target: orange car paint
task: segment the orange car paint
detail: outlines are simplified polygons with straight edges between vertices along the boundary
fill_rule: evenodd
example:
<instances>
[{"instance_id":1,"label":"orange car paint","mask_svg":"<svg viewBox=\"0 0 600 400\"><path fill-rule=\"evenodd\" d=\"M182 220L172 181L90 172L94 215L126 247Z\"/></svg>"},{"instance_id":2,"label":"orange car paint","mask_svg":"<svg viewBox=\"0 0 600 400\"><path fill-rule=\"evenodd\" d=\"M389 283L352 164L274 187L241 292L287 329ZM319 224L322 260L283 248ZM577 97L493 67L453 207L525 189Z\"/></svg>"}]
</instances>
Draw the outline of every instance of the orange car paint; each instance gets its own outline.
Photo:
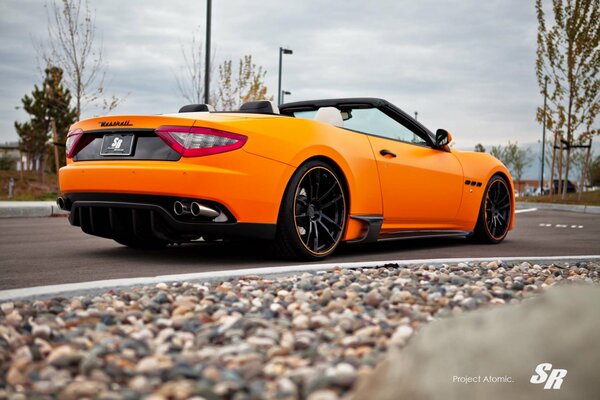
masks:
<instances>
[{"instance_id":1,"label":"orange car paint","mask_svg":"<svg viewBox=\"0 0 600 400\"><path fill-rule=\"evenodd\" d=\"M494 173L502 173L511 178L505 167L491 156L486 158L456 151L446 152L370 136L319 122L282 116L235 113L186 113L154 116L114 116L88 119L74 124L71 129L101 131L100 122L128 121L131 128L157 128L164 125L200 126L218 129L248 136L248 140L243 148L230 152L201 157L182 158L178 161L99 161L69 162L60 171L60 187L63 194L82 192L107 192L141 194L157 194L198 198L221 202L231 211L239 222L246 222L275 224L285 189L296 168L311 157L328 158L338 166L347 187L349 216L385 215L382 232L422 229L451 229L472 230L475 225L485 185ZM349 240L360 238L364 229L361 222L349 218L344 239ZM483 187L473 188L463 184L465 177L473 177L483 182ZM378 152L385 147L399 154L395 160L384 159Z\"/></svg>"}]
</instances>

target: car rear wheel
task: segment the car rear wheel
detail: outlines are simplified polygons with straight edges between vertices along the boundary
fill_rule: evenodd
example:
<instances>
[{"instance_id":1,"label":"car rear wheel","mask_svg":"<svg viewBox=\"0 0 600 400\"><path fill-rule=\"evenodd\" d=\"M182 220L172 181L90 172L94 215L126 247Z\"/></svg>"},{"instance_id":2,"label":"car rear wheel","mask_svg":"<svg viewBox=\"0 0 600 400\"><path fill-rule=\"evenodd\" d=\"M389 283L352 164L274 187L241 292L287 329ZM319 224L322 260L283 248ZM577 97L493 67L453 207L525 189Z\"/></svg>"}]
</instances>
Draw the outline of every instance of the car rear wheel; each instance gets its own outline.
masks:
<instances>
[{"instance_id":1,"label":"car rear wheel","mask_svg":"<svg viewBox=\"0 0 600 400\"><path fill-rule=\"evenodd\" d=\"M505 179L501 176L495 175L487 184L480 209L478 219L472 238L479 242L495 244L501 242L507 235L511 221L512 213L512 204L509 186Z\"/></svg>"},{"instance_id":2,"label":"car rear wheel","mask_svg":"<svg viewBox=\"0 0 600 400\"><path fill-rule=\"evenodd\" d=\"M341 241L345 227L347 214L346 196L339 177L332 167L322 161L311 161L299 167L292 177L285 192L279 214L275 247L278 254L287 258L299 258L307 260L316 260L324 258L332 253Z\"/></svg>"}]
</instances>

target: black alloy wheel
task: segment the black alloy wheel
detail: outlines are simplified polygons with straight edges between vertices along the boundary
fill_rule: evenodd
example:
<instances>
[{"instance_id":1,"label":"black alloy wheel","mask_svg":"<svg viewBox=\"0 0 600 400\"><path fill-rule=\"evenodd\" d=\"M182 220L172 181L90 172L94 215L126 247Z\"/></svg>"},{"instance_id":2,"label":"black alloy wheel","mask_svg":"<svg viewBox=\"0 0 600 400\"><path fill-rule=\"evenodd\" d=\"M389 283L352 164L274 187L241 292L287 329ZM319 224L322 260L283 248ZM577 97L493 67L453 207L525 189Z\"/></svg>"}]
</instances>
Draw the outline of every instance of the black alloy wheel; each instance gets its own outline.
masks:
<instances>
[{"instance_id":1,"label":"black alloy wheel","mask_svg":"<svg viewBox=\"0 0 600 400\"><path fill-rule=\"evenodd\" d=\"M481 241L489 243L498 243L506 237L510 226L512 215L512 201L509 186L505 179L497 175L491 179L486 188L483 199L479 217L475 231L474 236Z\"/></svg>"},{"instance_id":2,"label":"black alloy wheel","mask_svg":"<svg viewBox=\"0 0 600 400\"><path fill-rule=\"evenodd\" d=\"M323 258L332 253L341 241L345 228L347 212L345 193L338 176L330 166L320 161L312 161L300 167L294 175L287 188L279 219L277 244L281 254L310 260Z\"/></svg>"}]
</instances>

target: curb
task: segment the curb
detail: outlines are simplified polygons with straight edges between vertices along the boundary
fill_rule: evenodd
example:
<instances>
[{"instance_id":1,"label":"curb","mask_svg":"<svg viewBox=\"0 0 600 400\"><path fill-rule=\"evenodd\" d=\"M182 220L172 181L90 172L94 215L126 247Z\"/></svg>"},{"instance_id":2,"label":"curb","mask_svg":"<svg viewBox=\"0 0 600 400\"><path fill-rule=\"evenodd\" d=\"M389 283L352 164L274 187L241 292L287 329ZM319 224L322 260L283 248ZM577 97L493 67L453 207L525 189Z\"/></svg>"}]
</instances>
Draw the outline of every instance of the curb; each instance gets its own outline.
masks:
<instances>
[{"instance_id":1,"label":"curb","mask_svg":"<svg viewBox=\"0 0 600 400\"><path fill-rule=\"evenodd\" d=\"M55 202L51 201L0 201L0 218L49 217L63 215L68 215L69 213L58 208Z\"/></svg>"},{"instance_id":2,"label":"curb","mask_svg":"<svg viewBox=\"0 0 600 400\"><path fill-rule=\"evenodd\" d=\"M558 262L593 261L600 260L600 255L576 255L572 256L545 256L457 258L434 259L392 260L382 261L335 263L291 265L282 266L227 270L145 277L112 279L42 286L4 290L0 290L0 302L9 300L45 298L51 296L75 296L106 291L153 285L160 283L170 283L187 281L191 282L223 280L251 276L261 276L269 278L280 277L309 272L318 273L322 271L329 271L335 268L355 269L362 268L374 268L389 265L395 265L399 267L416 264L438 265L465 262L485 262L498 261L509 262L526 261L531 263Z\"/></svg>"},{"instance_id":3,"label":"curb","mask_svg":"<svg viewBox=\"0 0 600 400\"><path fill-rule=\"evenodd\" d=\"M581 205L563 204L548 203L536 202L516 202L516 209L523 208L529 208L534 207L541 210L551 210L566 211L583 213L592 214L600 214L600 206Z\"/></svg>"}]
</instances>

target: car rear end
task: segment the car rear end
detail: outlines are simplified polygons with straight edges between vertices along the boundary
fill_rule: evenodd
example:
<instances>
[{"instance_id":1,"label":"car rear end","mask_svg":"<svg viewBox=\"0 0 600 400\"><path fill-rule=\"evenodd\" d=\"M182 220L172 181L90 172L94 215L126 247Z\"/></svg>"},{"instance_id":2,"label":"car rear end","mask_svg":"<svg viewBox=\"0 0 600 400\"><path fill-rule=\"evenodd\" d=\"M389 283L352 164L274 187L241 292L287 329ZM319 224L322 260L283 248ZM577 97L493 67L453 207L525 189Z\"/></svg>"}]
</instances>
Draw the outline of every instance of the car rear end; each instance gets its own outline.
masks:
<instances>
[{"instance_id":1,"label":"car rear end","mask_svg":"<svg viewBox=\"0 0 600 400\"><path fill-rule=\"evenodd\" d=\"M243 149L253 133L245 128L249 122L260 117L231 114L187 113L179 115L151 116L120 116L89 119L75 124L67 138L67 166L62 168L59 175L61 194L58 204L70 212L70 222L87 233L124 242L134 237L137 242L157 240L172 242L184 242L208 235L215 237L246 236L269 239L273 238L281 193L280 182L286 182L291 171L288 165L249 153Z\"/></svg>"}]
</instances>

